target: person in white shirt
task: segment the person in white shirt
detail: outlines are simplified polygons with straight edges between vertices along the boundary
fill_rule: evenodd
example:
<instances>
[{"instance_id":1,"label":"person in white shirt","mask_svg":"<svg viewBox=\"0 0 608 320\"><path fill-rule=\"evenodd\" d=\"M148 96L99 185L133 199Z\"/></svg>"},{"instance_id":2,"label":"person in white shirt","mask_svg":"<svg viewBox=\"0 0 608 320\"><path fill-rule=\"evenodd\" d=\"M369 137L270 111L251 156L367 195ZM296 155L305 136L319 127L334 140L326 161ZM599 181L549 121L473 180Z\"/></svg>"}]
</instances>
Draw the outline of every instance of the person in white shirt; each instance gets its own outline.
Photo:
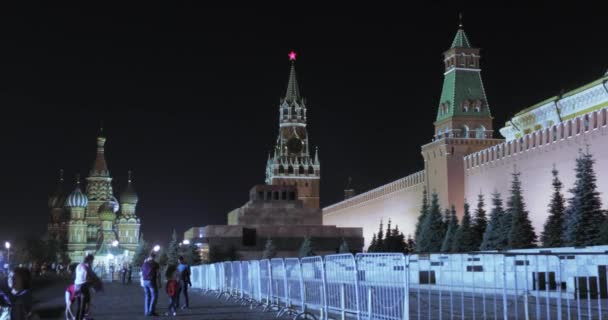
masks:
<instances>
[{"instance_id":1,"label":"person in white shirt","mask_svg":"<svg viewBox=\"0 0 608 320\"><path fill-rule=\"evenodd\" d=\"M93 254L88 254L84 259L84 261L77 266L75 279L74 283L75 287L75 293L80 296L78 306L78 311L76 317L77 320L87 319L89 311L91 297L90 292L90 288L100 286L101 282L91 267L94 259Z\"/></svg>"}]
</instances>

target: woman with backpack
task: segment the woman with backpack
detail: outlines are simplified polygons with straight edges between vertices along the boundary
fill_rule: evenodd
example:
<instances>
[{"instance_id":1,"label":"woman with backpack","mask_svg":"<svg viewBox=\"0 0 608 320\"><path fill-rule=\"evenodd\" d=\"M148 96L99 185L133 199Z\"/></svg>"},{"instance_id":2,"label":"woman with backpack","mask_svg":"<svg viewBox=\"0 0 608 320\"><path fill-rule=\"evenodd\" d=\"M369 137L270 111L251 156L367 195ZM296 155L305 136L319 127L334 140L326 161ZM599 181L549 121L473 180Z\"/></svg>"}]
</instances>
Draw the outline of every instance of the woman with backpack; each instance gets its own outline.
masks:
<instances>
[{"instance_id":1,"label":"woman with backpack","mask_svg":"<svg viewBox=\"0 0 608 320\"><path fill-rule=\"evenodd\" d=\"M176 311L178 307L179 283L177 280L177 270L176 266L172 265L167 268L166 274L167 281L166 288L166 292L169 298L169 302L168 311L164 314L167 316L171 315L176 317Z\"/></svg>"}]
</instances>

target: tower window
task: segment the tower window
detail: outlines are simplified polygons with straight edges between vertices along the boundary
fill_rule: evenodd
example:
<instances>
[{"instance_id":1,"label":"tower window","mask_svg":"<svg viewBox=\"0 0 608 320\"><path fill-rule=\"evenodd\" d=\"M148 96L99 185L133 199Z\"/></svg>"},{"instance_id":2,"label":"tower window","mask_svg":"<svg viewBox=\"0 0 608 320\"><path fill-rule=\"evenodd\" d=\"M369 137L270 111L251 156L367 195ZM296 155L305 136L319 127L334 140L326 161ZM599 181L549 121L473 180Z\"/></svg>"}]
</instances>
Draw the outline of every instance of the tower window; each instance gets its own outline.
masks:
<instances>
[{"instance_id":1,"label":"tower window","mask_svg":"<svg viewBox=\"0 0 608 320\"><path fill-rule=\"evenodd\" d=\"M280 165L282 166L279 166L279 174L283 174L285 173L285 169L284 166Z\"/></svg>"},{"instance_id":2,"label":"tower window","mask_svg":"<svg viewBox=\"0 0 608 320\"><path fill-rule=\"evenodd\" d=\"M289 166L288 169L288 174L293 174L294 172L294 168L291 166Z\"/></svg>"},{"instance_id":3,"label":"tower window","mask_svg":"<svg viewBox=\"0 0 608 320\"><path fill-rule=\"evenodd\" d=\"M308 170L308 174L311 175L315 174L314 173L314 168L311 166L309 166Z\"/></svg>"},{"instance_id":4,"label":"tower window","mask_svg":"<svg viewBox=\"0 0 608 320\"><path fill-rule=\"evenodd\" d=\"M300 166L299 169L299 174L303 175L305 172L305 170L303 166Z\"/></svg>"}]
</instances>

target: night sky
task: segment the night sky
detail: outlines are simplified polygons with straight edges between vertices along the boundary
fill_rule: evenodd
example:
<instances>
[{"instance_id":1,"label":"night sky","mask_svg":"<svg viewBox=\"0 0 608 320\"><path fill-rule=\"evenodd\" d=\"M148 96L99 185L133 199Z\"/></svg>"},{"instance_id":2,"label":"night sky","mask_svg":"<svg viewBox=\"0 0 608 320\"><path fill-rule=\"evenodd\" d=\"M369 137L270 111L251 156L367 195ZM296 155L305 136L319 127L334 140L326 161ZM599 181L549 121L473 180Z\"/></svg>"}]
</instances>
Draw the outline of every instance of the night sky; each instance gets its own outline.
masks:
<instances>
[{"instance_id":1,"label":"night sky","mask_svg":"<svg viewBox=\"0 0 608 320\"><path fill-rule=\"evenodd\" d=\"M148 241L167 240L175 227L180 235L190 226L226 223L226 213L246 202L252 185L263 183L267 154L277 139L279 99L284 95L289 71L288 51L298 51L297 71L303 97L307 98L309 135L312 145L319 145L322 177L322 207L341 200L348 175L359 193L423 169L419 146L430 141L443 77L442 52L449 47L457 29L459 8L432 7L407 10L394 8L338 10L277 7L270 9L211 9L186 5L160 8L119 6L108 12L97 8L35 8L0 11L0 104L2 112L0 134L2 144L0 196L3 201L0 240L15 238L20 233L43 233L50 218L47 206L47 197L55 187L59 168L65 169L67 185L71 190L75 172L87 176L95 156L95 139L102 119L107 137L106 154L117 197L126 184L127 170L132 169L139 198L138 212ZM605 10L557 10L553 7L530 9L464 9L464 27L473 45L482 48L482 74L496 132L512 114L537 102L600 77L608 67Z\"/></svg>"}]
</instances>

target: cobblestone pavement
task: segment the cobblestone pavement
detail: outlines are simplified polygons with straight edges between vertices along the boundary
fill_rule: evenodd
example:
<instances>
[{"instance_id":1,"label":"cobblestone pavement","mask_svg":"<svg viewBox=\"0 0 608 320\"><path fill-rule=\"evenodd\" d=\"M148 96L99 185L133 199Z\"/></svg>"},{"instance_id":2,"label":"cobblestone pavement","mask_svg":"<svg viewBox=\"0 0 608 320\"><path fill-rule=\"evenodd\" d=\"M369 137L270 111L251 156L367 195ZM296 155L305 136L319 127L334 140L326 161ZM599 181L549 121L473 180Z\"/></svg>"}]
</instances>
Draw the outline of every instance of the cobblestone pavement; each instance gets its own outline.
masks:
<instances>
[{"instance_id":1,"label":"cobblestone pavement","mask_svg":"<svg viewBox=\"0 0 608 320\"><path fill-rule=\"evenodd\" d=\"M143 317L143 289L136 284L124 286L119 284L106 284L104 292L97 293L93 298L93 308L92 315L94 319L105 320L121 320L154 319L154 317ZM237 319L255 319L259 320L272 319L276 319L276 313L262 313L261 309L253 310L225 300L221 300L209 295L203 295L200 291L190 289L190 310L179 311L175 319L219 320L224 319L228 320ZM174 318L163 315L167 308L168 300L164 291L160 293L160 298L157 307L157 313L162 316L156 318Z\"/></svg>"}]
</instances>

